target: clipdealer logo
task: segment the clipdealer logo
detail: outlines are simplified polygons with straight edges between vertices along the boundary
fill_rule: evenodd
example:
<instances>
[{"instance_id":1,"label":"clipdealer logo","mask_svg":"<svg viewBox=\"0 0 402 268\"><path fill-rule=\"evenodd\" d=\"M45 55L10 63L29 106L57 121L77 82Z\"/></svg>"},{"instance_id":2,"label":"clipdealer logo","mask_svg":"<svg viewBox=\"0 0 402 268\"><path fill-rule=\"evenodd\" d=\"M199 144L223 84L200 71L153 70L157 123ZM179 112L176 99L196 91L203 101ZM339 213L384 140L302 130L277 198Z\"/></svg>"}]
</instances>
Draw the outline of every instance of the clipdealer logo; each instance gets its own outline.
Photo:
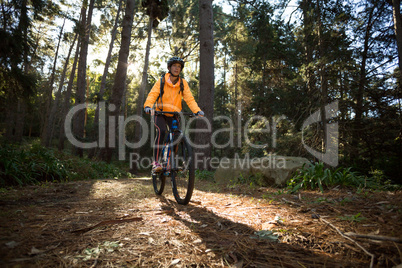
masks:
<instances>
[{"instance_id":1,"label":"clipdealer logo","mask_svg":"<svg viewBox=\"0 0 402 268\"><path fill-rule=\"evenodd\" d=\"M322 119L321 111L319 110L309 116L303 123L302 130L302 143L304 147L308 152L319 160L329 165L334 167L338 165L339 136L339 129L338 122L331 123L326 125L326 135L325 146L326 144L325 152L320 152L306 145L304 138L304 130L310 125L314 123L320 122ZM325 113L324 117L326 121L327 120L337 116L338 110L338 101L335 101L325 106Z\"/></svg>"},{"instance_id":2,"label":"clipdealer logo","mask_svg":"<svg viewBox=\"0 0 402 268\"><path fill-rule=\"evenodd\" d=\"M66 137L73 146L80 148L87 149L99 147L103 149L106 145L106 130L109 138L108 143L111 148L118 148L119 160L126 160L126 147L134 149L139 148L146 144L149 137L153 140L155 133L154 125L150 124L142 117L135 115L130 116L126 118L123 116L114 117L109 115L109 122L108 129L106 129L106 110L115 111L115 106L111 103L107 108L105 102L99 102L99 109L98 140L85 142L78 140L74 135L72 129L72 123L74 115L80 110L87 108L95 109L97 104L79 104L70 109L65 121L64 125ZM266 117L256 115L248 120L243 127L243 132L240 128L235 130L232 118L225 116L218 116L214 117L213 121L223 121L231 127L218 129L213 132L211 136L211 143L215 148L242 147L242 137L246 144L253 148L260 149L268 146L268 143L264 144L254 144L249 138L249 133L271 133L271 146L276 149L277 129L277 123L282 120L286 120L286 116L273 116L271 125L269 121ZM326 147L324 152L318 151L310 147L305 143L304 134L307 127L313 124L321 121L321 111L319 110L312 114L303 122L302 129L302 143L304 148L312 155L319 160L329 165L334 167L338 165L338 141L339 131L337 122L331 123L326 125L326 139L325 143ZM132 121L137 122L142 129L142 135L139 141L135 144L126 140L126 126ZM204 120L207 125L207 129L190 129L190 125L194 118L187 121L182 118L182 128L185 132L190 133L203 132L207 131L211 132L212 128L211 122L204 117L202 117L196 120ZM324 118L327 120L337 116L338 110L338 101L335 101L325 106L325 113ZM218 144L217 137L220 133L228 133L229 139L223 144ZM195 148L201 148L205 146L197 144L189 140L190 144ZM253 125L257 121L261 123L259 129L255 129ZM237 125L241 124L241 119L237 117ZM130 153L130 162L133 158ZM139 159L138 155L135 159ZM147 162L151 163L151 159Z\"/></svg>"}]
</instances>

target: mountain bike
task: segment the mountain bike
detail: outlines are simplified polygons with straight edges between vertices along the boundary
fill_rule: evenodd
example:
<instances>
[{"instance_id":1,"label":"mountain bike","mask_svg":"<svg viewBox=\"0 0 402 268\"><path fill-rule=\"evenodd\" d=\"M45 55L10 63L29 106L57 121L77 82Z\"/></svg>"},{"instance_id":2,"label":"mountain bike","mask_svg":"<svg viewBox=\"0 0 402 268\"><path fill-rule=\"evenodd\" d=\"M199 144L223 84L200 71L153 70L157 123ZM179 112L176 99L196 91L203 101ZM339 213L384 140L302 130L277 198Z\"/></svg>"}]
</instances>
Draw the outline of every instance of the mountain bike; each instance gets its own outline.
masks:
<instances>
[{"instance_id":1,"label":"mountain bike","mask_svg":"<svg viewBox=\"0 0 402 268\"><path fill-rule=\"evenodd\" d=\"M158 172L152 172L152 178L154 190L157 195L162 195L167 177L171 177L172 188L174 197L177 203L184 205L188 204L191 198L194 188L195 172L194 157L192 149L184 133L178 128L177 117L181 115L192 117L196 115L192 113L186 113L155 111L155 115L171 114L175 116L172 126L168 126L168 132L164 141L161 155L162 163L162 171Z\"/></svg>"}]
</instances>

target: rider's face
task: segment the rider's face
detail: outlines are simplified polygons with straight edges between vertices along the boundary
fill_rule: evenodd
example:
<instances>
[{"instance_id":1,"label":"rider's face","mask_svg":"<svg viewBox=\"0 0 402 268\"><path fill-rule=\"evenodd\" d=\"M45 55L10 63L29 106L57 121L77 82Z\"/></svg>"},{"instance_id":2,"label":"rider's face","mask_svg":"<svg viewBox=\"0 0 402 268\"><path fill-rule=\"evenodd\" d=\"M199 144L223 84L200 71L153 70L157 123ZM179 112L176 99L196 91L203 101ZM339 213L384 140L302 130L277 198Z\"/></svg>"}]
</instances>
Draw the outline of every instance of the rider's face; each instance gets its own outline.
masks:
<instances>
[{"instance_id":1,"label":"rider's face","mask_svg":"<svg viewBox=\"0 0 402 268\"><path fill-rule=\"evenodd\" d=\"M181 70L181 65L179 63L175 63L171 66L170 71L174 76L178 76L180 74Z\"/></svg>"}]
</instances>

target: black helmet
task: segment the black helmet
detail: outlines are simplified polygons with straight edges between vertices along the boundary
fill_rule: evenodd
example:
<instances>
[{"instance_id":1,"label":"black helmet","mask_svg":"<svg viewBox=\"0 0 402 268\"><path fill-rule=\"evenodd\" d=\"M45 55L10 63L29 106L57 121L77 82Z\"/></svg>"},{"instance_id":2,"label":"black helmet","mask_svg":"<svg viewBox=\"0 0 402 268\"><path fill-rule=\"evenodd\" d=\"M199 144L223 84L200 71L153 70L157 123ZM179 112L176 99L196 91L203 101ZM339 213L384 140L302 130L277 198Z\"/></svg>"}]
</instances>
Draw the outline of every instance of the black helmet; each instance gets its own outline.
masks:
<instances>
[{"instance_id":1,"label":"black helmet","mask_svg":"<svg viewBox=\"0 0 402 268\"><path fill-rule=\"evenodd\" d=\"M184 67L184 63L183 59L182 59L179 57L173 56L175 57L170 58L167 63L168 69L175 63L179 63L181 65L181 69L185 68Z\"/></svg>"}]
</instances>

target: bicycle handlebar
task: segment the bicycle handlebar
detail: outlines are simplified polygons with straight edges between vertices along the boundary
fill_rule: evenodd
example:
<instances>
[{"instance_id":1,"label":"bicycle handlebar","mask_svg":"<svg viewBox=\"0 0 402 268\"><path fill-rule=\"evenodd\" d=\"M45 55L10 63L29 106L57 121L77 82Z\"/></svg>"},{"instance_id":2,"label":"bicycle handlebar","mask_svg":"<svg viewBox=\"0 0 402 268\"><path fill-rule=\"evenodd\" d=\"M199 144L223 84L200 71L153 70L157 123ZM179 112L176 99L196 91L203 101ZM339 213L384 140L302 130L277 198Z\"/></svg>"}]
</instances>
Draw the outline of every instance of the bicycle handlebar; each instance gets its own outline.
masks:
<instances>
[{"instance_id":1,"label":"bicycle handlebar","mask_svg":"<svg viewBox=\"0 0 402 268\"><path fill-rule=\"evenodd\" d=\"M158 111L154 110L154 113L157 114L161 114L161 115L165 114L180 115L180 114L185 115L191 117L197 116L197 115L191 112L192 113L188 112L170 112Z\"/></svg>"}]
</instances>

